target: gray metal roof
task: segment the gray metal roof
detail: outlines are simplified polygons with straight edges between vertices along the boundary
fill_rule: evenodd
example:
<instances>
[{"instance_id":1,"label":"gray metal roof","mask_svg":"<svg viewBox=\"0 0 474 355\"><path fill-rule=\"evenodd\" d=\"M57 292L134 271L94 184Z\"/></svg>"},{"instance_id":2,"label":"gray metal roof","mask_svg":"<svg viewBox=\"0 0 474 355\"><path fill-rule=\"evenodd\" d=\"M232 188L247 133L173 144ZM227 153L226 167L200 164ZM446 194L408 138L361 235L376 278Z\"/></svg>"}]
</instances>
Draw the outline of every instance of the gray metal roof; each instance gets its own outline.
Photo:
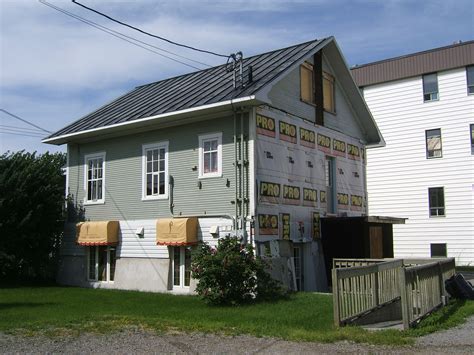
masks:
<instances>
[{"instance_id":1,"label":"gray metal roof","mask_svg":"<svg viewBox=\"0 0 474 355\"><path fill-rule=\"evenodd\" d=\"M474 64L474 41L469 41L455 44L448 46L415 53L403 56L357 66L351 68L351 72L354 79L358 86L362 87L379 83L417 76L429 73L457 68Z\"/></svg>"},{"instance_id":2,"label":"gray metal roof","mask_svg":"<svg viewBox=\"0 0 474 355\"><path fill-rule=\"evenodd\" d=\"M305 57L326 39L311 41L285 48L245 58L243 62L245 84L247 81L249 65L253 67L253 81L242 88L233 89L232 73L226 72L226 66L222 65L140 86L47 137L45 140L52 138L84 131L132 121L158 115L202 106L253 95L283 73L296 62Z\"/></svg>"}]
</instances>

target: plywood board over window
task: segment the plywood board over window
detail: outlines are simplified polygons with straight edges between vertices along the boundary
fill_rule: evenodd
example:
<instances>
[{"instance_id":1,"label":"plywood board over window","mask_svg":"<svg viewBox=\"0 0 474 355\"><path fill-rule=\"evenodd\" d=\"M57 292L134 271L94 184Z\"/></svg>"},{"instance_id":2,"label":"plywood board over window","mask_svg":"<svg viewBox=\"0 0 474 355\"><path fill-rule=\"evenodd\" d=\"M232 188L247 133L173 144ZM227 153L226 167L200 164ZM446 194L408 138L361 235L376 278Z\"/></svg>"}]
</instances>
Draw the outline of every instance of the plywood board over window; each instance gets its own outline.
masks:
<instances>
[{"instance_id":1,"label":"plywood board over window","mask_svg":"<svg viewBox=\"0 0 474 355\"><path fill-rule=\"evenodd\" d=\"M305 62L300 67L300 92L301 100L307 103L315 104L315 100L313 80L313 65L309 63Z\"/></svg>"},{"instance_id":2,"label":"plywood board over window","mask_svg":"<svg viewBox=\"0 0 474 355\"><path fill-rule=\"evenodd\" d=\"M324 110L328 112L335 113L335 77L330 74L326 72L323 72L323 106Z\"/></svg>"}]
</instances>

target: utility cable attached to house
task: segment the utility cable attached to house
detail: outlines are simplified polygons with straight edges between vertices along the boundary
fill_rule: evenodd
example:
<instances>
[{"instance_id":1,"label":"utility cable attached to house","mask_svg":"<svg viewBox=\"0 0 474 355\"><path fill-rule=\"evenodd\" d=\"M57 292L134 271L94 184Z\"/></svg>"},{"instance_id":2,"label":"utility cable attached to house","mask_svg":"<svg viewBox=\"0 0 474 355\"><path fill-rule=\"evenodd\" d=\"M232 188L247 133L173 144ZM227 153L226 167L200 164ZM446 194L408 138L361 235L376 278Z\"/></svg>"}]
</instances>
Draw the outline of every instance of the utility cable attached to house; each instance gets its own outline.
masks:
<instances>
[{"instance_id":1,"label":"utility cable attached to house","mask_svg":"<svg viewBox=\"0 0 474 355\"><path fill-rule=\"evenodd\" d=\"M187 45L179 43L157 35L148 32L141 29L128 24L113 18L101 12L91 8L76 1L72 0L73 3L104 17L112 21L122 25L130 28L146 35L156 38L174 45L189 49L200 52L216 56L225 58L229 58L231 56L201 49Z\"/></svg>"},{"instance_id":2,"label":"utility cable attached to house","mask_svg":"<svg viewBox=\"0 0 474 355\"><path fill-rule=\"evenodd\" d=\"M46 133L50 133L51 134L52 132L45 129L35 124L12 113L4 109L0 109L0 112L2 112L14 118L23 122L40 130Z\"/></svg>"}]
</instances>

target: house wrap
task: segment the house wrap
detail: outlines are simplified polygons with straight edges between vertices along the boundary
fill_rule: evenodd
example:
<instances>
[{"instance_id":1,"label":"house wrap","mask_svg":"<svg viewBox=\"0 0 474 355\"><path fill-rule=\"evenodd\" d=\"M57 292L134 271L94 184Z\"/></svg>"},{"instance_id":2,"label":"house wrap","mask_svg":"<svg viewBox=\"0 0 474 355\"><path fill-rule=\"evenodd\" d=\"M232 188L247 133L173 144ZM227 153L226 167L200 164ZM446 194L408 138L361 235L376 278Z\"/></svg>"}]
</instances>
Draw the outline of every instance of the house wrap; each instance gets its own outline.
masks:
<instances>
[{"instance_id":1,"label":"house wrap","mask_svg":"<svg viewBox=\"0 0 474 355\"><path fill-rule=\"evenodd\" d=\"M66 225L61 247L61 262L57 280L61 283L79 286L193 293L194 285L190 269L191 251L201 241L215 246L219 238L235 235L254 246L257 254L269 256L277 267L271 274L292 289L312 291L326 289L327 285L321 226L322 218L362 217L367 215L365 146L383 144L382 137L353 80L335 39L331 37L304 43L246 58L237 63L236 72L223 65L140 86L44 139L47 144L67 144L67 196L74 212Z\"/></svg>"}]
</instances>

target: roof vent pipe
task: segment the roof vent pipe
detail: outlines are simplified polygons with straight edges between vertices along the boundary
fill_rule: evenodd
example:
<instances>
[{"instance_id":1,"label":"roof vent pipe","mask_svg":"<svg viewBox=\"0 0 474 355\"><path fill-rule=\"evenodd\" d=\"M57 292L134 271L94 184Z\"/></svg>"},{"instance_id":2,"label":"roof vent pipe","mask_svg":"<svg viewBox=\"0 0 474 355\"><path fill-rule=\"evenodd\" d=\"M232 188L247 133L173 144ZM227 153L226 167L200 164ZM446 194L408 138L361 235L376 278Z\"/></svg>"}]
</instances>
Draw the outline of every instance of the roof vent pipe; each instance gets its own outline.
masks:
<instances>
[{"instance_id":1,"label":"roof vent pipe","mask_svg":"<svg viewBox=\"0 0 474 355\"><path fill-rule=\"evenodd\" d=\"M250 65L248 68L248 82L249 84L253 82L253 67Z\"/></svg>"}]
</instances>

